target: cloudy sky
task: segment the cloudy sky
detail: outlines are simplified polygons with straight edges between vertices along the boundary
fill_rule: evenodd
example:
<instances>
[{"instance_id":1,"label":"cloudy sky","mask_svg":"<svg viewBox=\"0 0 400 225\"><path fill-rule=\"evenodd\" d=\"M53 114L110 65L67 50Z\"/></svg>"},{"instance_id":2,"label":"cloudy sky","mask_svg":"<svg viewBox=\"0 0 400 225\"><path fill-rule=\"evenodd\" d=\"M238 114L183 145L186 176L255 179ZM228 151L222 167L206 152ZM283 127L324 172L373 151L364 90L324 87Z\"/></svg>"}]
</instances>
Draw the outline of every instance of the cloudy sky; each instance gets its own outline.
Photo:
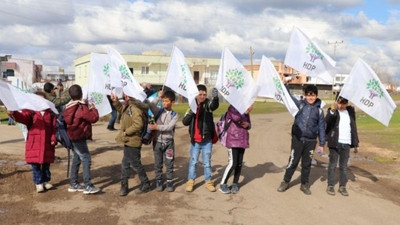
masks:
<instances>
[{"instance_id":1,"label":"cloudy sky","mask_svg":"<svg viewBox=\"0 0 400 225\"><path fill-rule=\"evenodd\" d=\"M187 56L220 58L223 47L228 47L243 64L249 64L249 46L255 51L254 57L258 62L263 54L271 59L284 60L293 26L297 26L318 44L320 48L333 58L334 54L334 44L328 43L344 42L337 46L335 55L339 72L348 74L359 56L380 73L390 73L400 81L400 0L295 0L291 1L273 0L206 0L200 1L178 0L140 0L136 1L120 0L107 1L99 0L0 0L0 55L11 54L15 58L24 58L33 59L38 64L49 66L59 66L73 72L73 59L91 52L104 52L109 45L122 53L138 54L146 50L162 50L169 55L174 44Z\"/></svg>"}]
</instances>

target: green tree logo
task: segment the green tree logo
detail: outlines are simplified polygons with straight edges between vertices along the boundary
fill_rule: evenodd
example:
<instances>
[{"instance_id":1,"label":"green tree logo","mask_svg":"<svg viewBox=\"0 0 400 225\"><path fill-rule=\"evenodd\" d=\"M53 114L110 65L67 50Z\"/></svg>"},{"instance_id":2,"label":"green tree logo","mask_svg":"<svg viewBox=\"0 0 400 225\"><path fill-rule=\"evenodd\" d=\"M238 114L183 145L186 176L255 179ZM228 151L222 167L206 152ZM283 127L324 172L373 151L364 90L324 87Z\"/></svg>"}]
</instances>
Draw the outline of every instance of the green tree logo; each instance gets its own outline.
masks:
<instances>
[{"instance_id":1,"label":"green tree logo","mask_svg":"<svg viewBox=\"0 0 400 225\"><path fill-rule=\"evenodd\" d=\"M372 99L377 96L380 98L383 96L383 90L380 88L379 81L375 79L370 79L366 85L368 90L369 90L370 94L369 98Z\"/></svg>"},{"instance_id":2,"label":"green tree logo","mask_svg":"<svg viewBox=\"0 0 400 225\"><path fill-rule=\"evenodd\" d=\"M278 92L283 94L284 96L284 93L283 88L279 79L280 78L274 77L273 76L273 81L275 85L276 89L277 87Z\"/></svg>"},{"instance_id":3,"label":"green tree logo","mask_svg":"<svg viewBox=\"0 0 400 225\"><path fill-rule=\"evenodd\" d=\"M310 57L310 61L313 62L317 59L319 58L319 59L323 60L324 57L323 56L319 50L311 43L309 43L306 48L306 53L309 53Z\"/></svg>"},{"instance_id":4,"label":"green tree logo","mask_svg":"<svg viewBox=\"0 0 400 225\"><path fill-rule=\"evenodd\" d=\"M90 95L89 102L91 102L95 104L96 105L98 105L102 103L103 101L103 94L98 92L91 92Z\"/></svg>"},{"instance_id":5,"label":"green tree logo","mask_svg":"<svg viewBox=\"0 0 400 225\"><path fill-rule=\"evenodd\" d=\"M229 88L234 86L236 89L240 89L241 88L244 86L244 78L242 72L236 69L229 69L226 73L227 80L226 87Z\"/></svg>"},{"instance_id":6,"label":"green tree logo","mask_svg":"<svg viewBox=\"0 0 400 225\"><path fill-rule=\"evenodd\" d=\"M109 75L110 71L110 67L109 63L108 63L104 65L103 70L103 74L108 77L110 77L110 73Z\"/></svg>"},{"instance_id":7,"label":"green tree logo","mask_svg":"<svg viewBox=\"0 0 400 225\"><path fill-rule=\"evenodd\" d=\"M187 73L186 68L184 65L181 65L180 68L181 68L181 72L183 75L183 82L186 86L187 82L187 75L186 71Z\"/></svg>"},{"instance_id":8,"label":"green tree logo","mask_svg":"<svg viewBox=\"0 0 400 225\"><path fill-rule=\"evenodd\" d=\"M119 70L121 74L121 78L122 78L125 79L123 78L130 80L128 81L132 82L132 79L130 75L128 70L125 65L120 65L119 68Z\"/></svg>"}]
</instances>

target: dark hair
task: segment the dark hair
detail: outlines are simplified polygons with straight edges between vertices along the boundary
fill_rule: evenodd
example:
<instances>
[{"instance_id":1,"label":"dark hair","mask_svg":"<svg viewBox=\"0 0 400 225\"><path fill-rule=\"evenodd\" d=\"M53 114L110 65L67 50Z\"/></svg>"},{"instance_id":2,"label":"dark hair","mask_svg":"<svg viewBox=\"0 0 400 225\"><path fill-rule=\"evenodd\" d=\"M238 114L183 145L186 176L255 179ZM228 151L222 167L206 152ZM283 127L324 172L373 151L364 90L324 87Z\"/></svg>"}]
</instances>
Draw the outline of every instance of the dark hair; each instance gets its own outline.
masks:
<instances>
[{"instance_id":1,"label":"dark hair","mask_svg":"<svg viewBox=\"0 0 400 225\"><path fill-rule=\"evenodd\" d=\"M307 85L304 92L305 92L305 95L309 94L313 94L318 95L318 90L316 86L312 85Z\"/></svg>"},{"instance_id":2,"label":"dark hair","mask_svg":"<svg viewBox=\"0 0 400 225\"><path fill-rule=\"evenodd\" d=\"M62 82L60 82L56 85L59 86L63 87L63 86Z\"/></svg>"},{"instance_id":3,"label":"dark hair","mask_svg":"<svg viewBox=\"0 0 400 225\"><path fill-rule=\"evenodd\" d=\"M203 91L207 92L207 90L206 86L202 84L198 84L197 87L199 91Z\"/></svg>"},{"instance_id":4,"label":"dark hair","mask_svg":"<svg viewBox=\"0 0 400 225\"><path fill-rule=\"evenodd\" d=\"M82 90L81 86L77 85L79 84L76 84L72 85L69 89L69 94L72 100L79 100L81 99L83 94L82 95Z\"/></svg>"},{"instance_id":5,"label":"dark hair","mask_svg":"<svg viewBox=\"0 0 400 225\"><path fill-rule=\"evenodd\" d=\"M40 91L36 91L35 94L43 97L44 98L46 98L46 94L44 92Z\"/></svg>"},{"instance_id":6,"label":"dark hair","mask_svg":"<svg viewBox=\"0 0 400 225\"><path fill-rule=\"evenodd\" d=\"M50 93L52 92L50 91L54 89L54 85L52 83L48 82L46 83L45 83L43 88L45 92Z\"/></svg>"},{"instance_id":7,"label":"dark hair","mask_svg":"<svg viewBox=\"0 0 400 225\"><path fill-rule=\"evenodd\" d=\"M162 98L167 98L171 101L175 101L175 93L172 91L165 91L167 92L163 93Z\"/></svg>"},{"instance_id":8,"label":"dark hair","mask_svg":"<svg viewBox=\"0 0 400 225\"><path fill-rule=\"evenodd\" d=\"M337 102L341 104L347 104L348 103L348 99L345 98L341 96L340 95L337 99Z\"/></svg>"}]
</instances>

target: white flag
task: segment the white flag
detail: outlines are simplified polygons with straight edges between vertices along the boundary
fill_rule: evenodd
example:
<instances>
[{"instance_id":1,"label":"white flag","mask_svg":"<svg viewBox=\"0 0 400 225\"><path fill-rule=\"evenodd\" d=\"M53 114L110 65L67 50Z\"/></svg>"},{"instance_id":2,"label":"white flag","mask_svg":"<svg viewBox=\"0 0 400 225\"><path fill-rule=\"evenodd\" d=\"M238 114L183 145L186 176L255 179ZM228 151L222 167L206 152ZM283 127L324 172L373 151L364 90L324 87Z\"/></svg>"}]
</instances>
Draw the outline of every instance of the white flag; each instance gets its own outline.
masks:
<instances>
[{"instance_id":1,"label":"white flag","mask_svg":"<svg viewBox=\"0 0 400 225\"><path fill-rule=\"evenodd\" d=\"M198 91L197 86L185 61L185 58L182 52L178 48L174 46L172 52L171 57L166 76L165 85L169 87L178 93L182 95L188 99L190 108L193 112L197 112L197 107L196 98L199 92Z\"/></svg>"},{"instance_id":2,"label":"white flag","mask_svg":"<svg viewBox=\"0 0 400 225\"><path fill-rule=\"evenodd\" d=\"M381 83L378 77L368 64L361 59L359 59L352 69L349 76L340 93L340 95L347 99L351 101L359 108L369 115L377 120L387 127L392 116L394 110L396 106L392 99L386 90Z\"/></svg>"},{"instance_id":3,"label":"white flag","mask_svg":"<svg viewBox=\"0 0 400 225\"><path fill-rule=\"evenodd\" d=\"M123 58L117 51L112 48L108 48L107 52L110 58L110 78L111 86L116 86L114 87L122 86L124 93L129 96L142 101L147 97L143 89L133 76L127 65L125 60Z\"/></svg>"},{"instance_id":4,"label":"white flag","mask_svg":"<svg viewBox=\"0 0 400 225\"><path fill-rule=\"evenodd\" d=\"M291 115L294 117L297 113L299 109L294 102L281 80L274 66L270 60L267 57L263 56L262 57L257 84L260 90L259 91L258 96L272 98L281 103L285 105Z\"/></svg>"},{"instance_id":5,"label":"white flag","mask_svg":"<svg viewBox=\"0 0 400 225\"><path fill-rule=\"evenodd\" d=\"M111 106L106 96L111 94L110 75L110 66L109 59L108 55L101 54L95 53L91 53L90 66L89 80L87 88L87 96L88 102L94 104L98 112L100 117L109 114L111 111Z\"/></svg>"},{"instance_id":6,"label":"white flag","mask_svg":"<svg viewBox=\"0 0 400 225\"><path fill-rule=\"evenodd\" d=\"M221 62L217 79L216 87L222 96L242 114L252 105L256 98L258 93L258 87L253 80L251 76L243 66L233 55L226 47L222 53Z\"/></svg>"},{"instance_id":7,"label":"white flag","mask_svg":"<svg viewBox=\"0 0 400 225\"><path fill-rule=\"evenodd\" d=\"M316 43L315 43L300 30L296 27L294 27L291 35L289 47L288 47L284 63L289 66L309 76L318 78L328 84L331 84L336 73L335 68L336 62L332 59L320 49Z\"/></svg>"},{"instance_id":8,"label":"white flag","mask_svg":"<svg viewBox=\"0 0 400 225\"><path fill-rule=\"evenodd\" d=\"M42 111L50 108L53 112L57 114L59 113L54 104L46 99L42 97L35 94L23 92L23 91L5 82L0 80L0 99L4 104L9 111L20 111L24 109L27 109L35 111Z\"/></svg>"}]
</instances>

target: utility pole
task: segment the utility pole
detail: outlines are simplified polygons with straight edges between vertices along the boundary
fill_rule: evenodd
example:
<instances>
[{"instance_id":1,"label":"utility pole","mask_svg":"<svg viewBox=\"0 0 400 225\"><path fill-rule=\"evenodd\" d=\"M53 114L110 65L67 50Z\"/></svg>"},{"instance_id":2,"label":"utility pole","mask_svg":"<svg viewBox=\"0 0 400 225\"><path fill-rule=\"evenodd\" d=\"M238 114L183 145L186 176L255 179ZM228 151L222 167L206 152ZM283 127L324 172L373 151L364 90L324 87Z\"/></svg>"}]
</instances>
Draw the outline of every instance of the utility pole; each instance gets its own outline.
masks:
<instances>
[{"instance_id":1,"label":"utility pole","mask_svg":"<svg viewBox=\"0 0 400 225\"><path fill-rule=\"evenodd\" d=\"M253 73L253 58L254 52L251 46L250 47L250 56L251 70L251 74L252 78L254 78Z\"/></svg>"},{"instance_id":2,"label":"utility pole","mask_svg":"<svg viewBox=\"0 0 400 225\"><path fill-rule=\"evenodd\" d=\"M334 46L334 57L333 57L335 61L336 59L336 47L344 42L343 41L343 40L339 42L337 41L333 42L329 42L328 40L328 44L333 44Z\"/></svg>"}]
</instances>

